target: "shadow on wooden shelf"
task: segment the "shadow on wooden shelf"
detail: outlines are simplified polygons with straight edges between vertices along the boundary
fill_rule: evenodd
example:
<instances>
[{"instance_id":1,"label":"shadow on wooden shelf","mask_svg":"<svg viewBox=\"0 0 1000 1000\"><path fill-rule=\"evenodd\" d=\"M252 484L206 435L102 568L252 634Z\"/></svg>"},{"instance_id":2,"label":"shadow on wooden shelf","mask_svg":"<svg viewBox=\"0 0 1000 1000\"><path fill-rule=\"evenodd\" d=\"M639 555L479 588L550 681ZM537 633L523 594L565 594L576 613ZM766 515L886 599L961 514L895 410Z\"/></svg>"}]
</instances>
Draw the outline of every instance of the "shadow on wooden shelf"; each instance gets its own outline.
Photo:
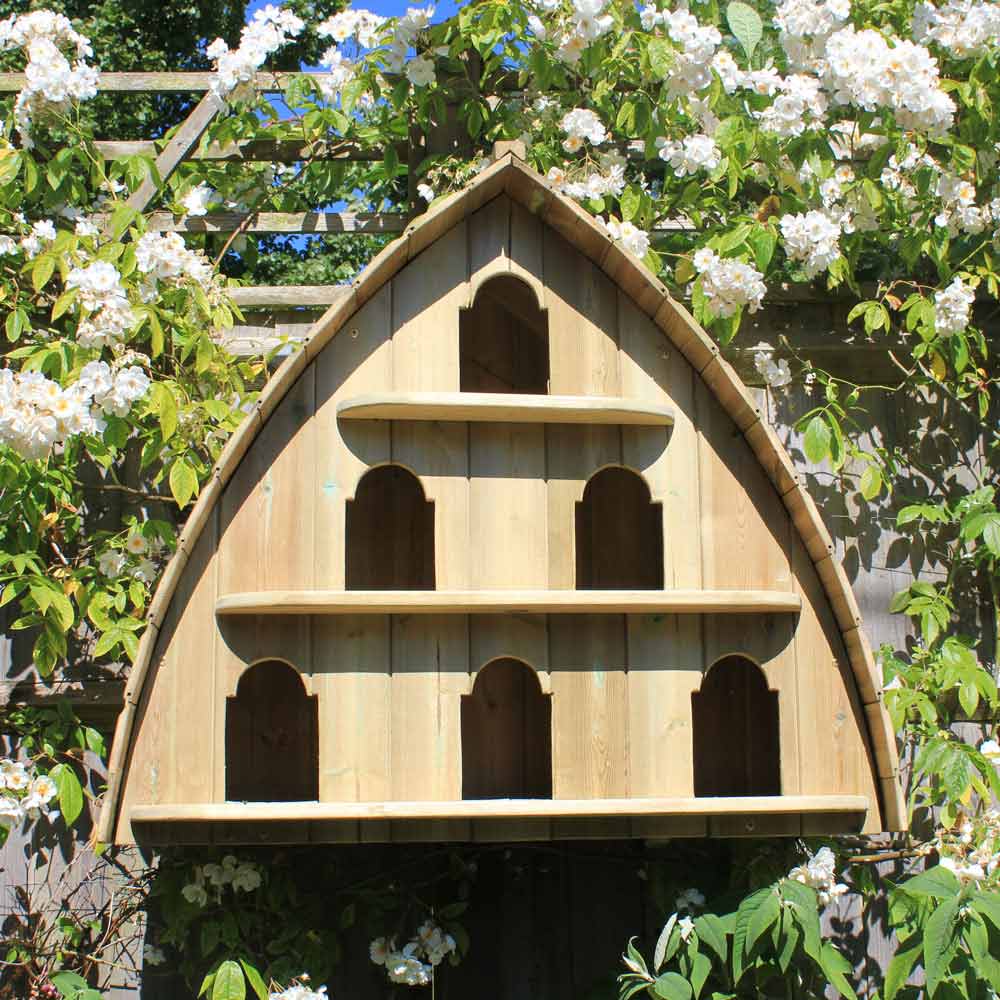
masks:
<instances>
[{"instance_id":1,"label":"shadow on wooden shelf","mask_svg":"<svg viewBox=\"0 0 1000 1000\"><path fill-rule=\"evenodd\" d=\"M133 807L129 816L139 842L247 844L259 843L466 842L678 837L801 836L819 832L856 833L862 829L870 804L866 797L845 795L692 798L599 799L587 800L509 799L420 802L300 802L151 805Z\"/></svg>"}]
</instances>

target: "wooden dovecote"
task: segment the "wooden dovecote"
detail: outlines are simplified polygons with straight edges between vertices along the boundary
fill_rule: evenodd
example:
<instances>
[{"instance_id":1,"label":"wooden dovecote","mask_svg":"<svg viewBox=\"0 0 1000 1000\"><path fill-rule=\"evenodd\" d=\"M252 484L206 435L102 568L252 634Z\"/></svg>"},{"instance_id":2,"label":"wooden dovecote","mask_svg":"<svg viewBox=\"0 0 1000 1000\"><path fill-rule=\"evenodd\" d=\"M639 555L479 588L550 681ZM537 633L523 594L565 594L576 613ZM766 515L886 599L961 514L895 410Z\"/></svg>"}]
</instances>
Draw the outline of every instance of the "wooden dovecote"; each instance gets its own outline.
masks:
<instances>
[{"instance_id":1,"label":"wooden dovecote","mask_svg":"<svg viewBox=\"0 0 1000 1000\"><path fill-rule=\"evenodd\" d=\"M277 374L230 443L196 505L153 603L117 729L99 835L105 841L225 843L831 833L901 829L905 822L894 739L854 599L821 520L776 437L712 342L641 264L610 241L593 220L510 154L420 218L379 255Z\"/></svg>"}]
</instances>

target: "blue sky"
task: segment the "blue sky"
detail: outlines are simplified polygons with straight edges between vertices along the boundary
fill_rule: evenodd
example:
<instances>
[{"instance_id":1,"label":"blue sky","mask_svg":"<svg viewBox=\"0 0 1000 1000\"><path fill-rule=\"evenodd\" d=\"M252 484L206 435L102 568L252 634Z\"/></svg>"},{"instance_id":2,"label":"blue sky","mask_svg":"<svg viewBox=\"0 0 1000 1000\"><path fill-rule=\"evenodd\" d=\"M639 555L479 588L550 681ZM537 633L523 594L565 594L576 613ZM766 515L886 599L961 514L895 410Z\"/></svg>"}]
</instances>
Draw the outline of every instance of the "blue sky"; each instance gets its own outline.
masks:
<instances>
[{"instance_id":1,"label":"blue sky","mask_svg":"<svg viewBox=\"0 0 1000 1000\"><path fill-rule=\"evenodd\" d=\"M405 13L408 6L425 6L417 0L377 0L361 1L356 6L371 10L375 13L384 16L397 16ZM450 0L443 0L436 4L435 22L446 19L454 14L458 8L458 4ZM253 0L247 8L248 16L256 10L265 6L269 2L279 3L281 0Z\"/></svg>"}]
</instances>

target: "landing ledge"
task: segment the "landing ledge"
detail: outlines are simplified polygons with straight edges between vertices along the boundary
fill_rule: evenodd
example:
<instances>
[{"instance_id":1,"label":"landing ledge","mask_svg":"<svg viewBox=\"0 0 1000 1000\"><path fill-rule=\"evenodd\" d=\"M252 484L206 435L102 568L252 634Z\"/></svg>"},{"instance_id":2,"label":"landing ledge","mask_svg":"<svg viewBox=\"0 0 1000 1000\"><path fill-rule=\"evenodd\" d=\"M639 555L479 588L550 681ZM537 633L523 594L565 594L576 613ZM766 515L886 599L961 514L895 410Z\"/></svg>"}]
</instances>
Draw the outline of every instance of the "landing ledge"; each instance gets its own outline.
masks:
<instances>
[{"instance_id":1,"label":"landing ledge","mask_svg":"<svg viewBox=\"0 0 1000 1000\"><path fill-rule=\"evenodd\" d=\"M459 801L228 803L133 806L129 815L134 837L140 843L292 844L296 843L495 842L636 838L792 836L857 833L864 829L870 806L868 797L843 795L787 796L772 797L595 799L591 800L508 799Z\"/></svg>"},{"instance_id":2,"label":"landing ledge","mask_svg":"<svg viewBox=\"0 0 1000 1000\"><path fill-rule=\"evenodd\" d=\"M316 591L303 590L232 593L221 597L216 602L216 615L373 614L484 614L507 613L562 614L642 614L797 613L802 609L799 594L779 591L696 590L650 591L603 590L459 591Z\"/></svg>"},{"instance_id":3,"label":"landing ledge","mask_svg":"<svg viewBox=\"0 0 1000 1000\"><path fill-rule=\"evenodd\" d=\"M817 813L866 813L869 807L868 797L848 795L784 796L771 796L695 798L691 797L588 799L492 799L447 801L307 802L230 802L210 804L138 805L131 808L131 822L180 822L338 820L429 820L507 818L580 818L656 816L781 815Z\"/></svg>"},{"instance_id":4,"label":"landing ledge","mask_svg":"<svg viewBox=\"0 0 1000 1000\"><path fill-rule=\"evenodd\" d=\"M336 405L339 419L368 419L430 421L541 423L595 424L669 426L674 422L673 410L667 406L640 400L615 397L575 396L466 392L448 393L416 392L408 393L389 392L369 394L342 400Z\"/></svg>"}]
</instances>

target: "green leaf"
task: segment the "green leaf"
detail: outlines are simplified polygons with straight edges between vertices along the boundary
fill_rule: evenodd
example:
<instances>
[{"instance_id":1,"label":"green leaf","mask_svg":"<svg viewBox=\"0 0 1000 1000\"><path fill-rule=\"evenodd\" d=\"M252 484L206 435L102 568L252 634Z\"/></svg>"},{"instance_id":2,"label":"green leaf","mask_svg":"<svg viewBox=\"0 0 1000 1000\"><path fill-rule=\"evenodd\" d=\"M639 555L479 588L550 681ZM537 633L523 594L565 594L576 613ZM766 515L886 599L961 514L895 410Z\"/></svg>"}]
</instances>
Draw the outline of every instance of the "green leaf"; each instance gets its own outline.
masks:
<instances>
[{"instance_id":1,"label":"green leaf","mask_svg":"<svg viewBox=\"0 0 1000 1000\"><path fill-rule=\"evenodd\" d=\"M960 685L959 690L959 701L962 708L968 717L972 717L976 711L979 703L979 691L976 685L971 682L965 682Z\"/></svg>"},{"instance_id":2,"label":"green leaf","mask_svg":"<svg viewBox=\"0 0 1000 1000\"><path fill-rule=\"evenodd\" d=\"M753 54L763 35L763 24L759 15L753 8L746 4L736 0L729 4L726 13L727 22L733 34L740 43L749 61Z\"/></svg>"},{"instance_id":3,"label":"green leaf","mask_svg":"<svg viewBox=\"0 0 1000 1000\"><path fill-rule=\"evenodd\" d=\"M1000 558L1000 516L993 515L983 529L982 538L990 552L995 557Z\"/></svg>"},{"instance_id":4,"label":"green leaf","mask_svg":"<svg viewBox=\"0 0 1000 1000\"><path fill-rule=\"evenodd\" d=\"M691 972L689 978L693 991L695 1000L699 1000L698 999L711 972L712 966L711 959L706 955L700 952L695 952L691 959Z\"/></svg>"},{"instance_id":5,"label":"green leaf","mask_svg":"<svg viewBox=\"0 0 1000 1000\"><path fill-rule=\"evenodd\" d=\"M49 775L59 788L59 805L60 811L67 826L71 826L81 814L83 807L83 791L79 780L75 772L69 765L60 764L53 768Z\"/></svg>"},{"instance_id":6,"label":"green leaf","mask_svg":"<svg viewBox=\"0 0 1000 1000\"><path fill-rule=\"evenodd\" d=\"M667 920L658 938L654 949L653 960L653 970L658 973L663 965L665 960L667 947L669 940L678 920L678 914L674 913Z\"/></svg>"},{"instance_id":7,"label":"green leaf","mask_svg":"<svg viewBox=\"0 0 1000 1000\"><path fill-rule=\"evenodd\" d=\"M211 1000L244 1000L246 993L246 984L243 971L237 962L230 960L225 960L217 969L212 987Z\"/></svg>"},{"instance_id":8,"label":"green leaf","mask_svg":"<svg viewBox=\"0 0 1000 1000\"><path fill-rule=\"evenodd\" d=\"M941 900L949 900L958 895L961 890L961 885L956 875L949 870L940 866L936 866L898 885L900 889L913 896L927 896Z\"/></svg>"},{"instance_id":9,"label":"green leaf","mask_svg":"<svg viewBox=\"0 0 1000 1000\"><path fill-rule=\"evenodd\" d=\"M170 439L176 430L178 422L178 415L175 397L169 386L161 382L154 382L150 389L150 409L158 415L162 439L164 443Z\"/></svg>"},{"instance_id":10,"label":"green leaf","mask_svg":"<svg viewBox=\"0 0 1000 1000\"><path fill-rule=\"evenodd\" d=\"M630 100L625 100L619 109L616 119L616 129L629 136L633 135L635 131L636 117L636 106L634 102Z\"/></svg>"},{"instance_id":11,"label":"green leaf","mask_svg":"<svg viewBox=\"0 0 1000 1000\"><path fill-rule=\"evenodd\" d=\"M194 470L186 460L180 459L173 463L169 476L169 484L172 495L181 508L185 507L196 493L198 487L197 476Z\"/></svg>"},{"instance_id":12,"label":"green leaf","mask_svg":"<svg viewBox=\"0 0 1000 1000\"><path fill-rule=\"evenodd\" d=\"M53 589L51 593L51 602L50 609L54 612L57 624L64 631L68 631L73 625L75 621L75 612L72 603L62 591Z\"/></svg>"},{"instance_id":13,"label":"green leaf","mask_svg":"<svg viewBox=\"0 0 1000 1000\"><path fill-rule=\"evenodd\" d=\"M757 227L747 236L747 242L753 252L756 266L759 271L765 272L773 256L777 243L777 234L769 228Z\"/></svg>"},{"instance_id":14,"label":"green leaf","mask_svg":"<svg viewBox=\"0 0 1000 1000\"><path fill-rule=\"evenodd\" d=\"M728 948L724 926L720 918L713 914L707 913L695 919L694 926L700 941L709 947L719 958L722 963L727 962Z\"/></svg>"},{"instance_id":15,"label":"green leaf","mask_svg":"<svg viewBox=\"0 0 1000 1000\"><path fill-rule=\"evenodd\" d=\"M747 956L751 954L755 945L761 936L778 920L780 913L780 900L777 892L772 891L769 895L764 898L761 904L753 913L747 925L746 941L745 946Z\"/></svg>"},{"instance_id":16,"label":"green leaf","mask_svg":"<svg viewBox=\"0 0 1000 1000\"><path fill-rule=\"evenodd\" d=\"M102 633L95 646L93 654L96 657L104 656L112 650L122 641L124 634L119 628L113 626Z\"/></svg>"},{"instance_id":17,"label":"green leaf","mask_svg":"<svg viewBox=\"0 0 1000 1000\"><path fill-rule=\"evenodd\" d=\"M25 324L25 315L21 307L11 311L7 316L5 323L5 330L8 340L15 342L20 338L20 334L24 330Z\"/></svg>"},{"instance_id":18,"label":"green leaf","mask_svg":"<svg viewBox=\"0 0 1000 1000\"><path fill-rule=\"evenodd\" d=\"M1000 932L1000 893L994 890L982 890L973 896L972 903L973 909L992 923L996 930Z\"/></svg>"},{"instance_id":19,"label":"green leaf","mask_svg":"<svg viewBox=\"0 0 1000 1000\"><path fill-rule=\"evenodd\" d=\"M663 1000L692 1000L692 987L684 977L675 972L667 972L657 978L651 989L652 993L657 997L663 998Z\"/></svg>"},{"instance_id":20,"label":"green leaf","mask_svg":"<svg viewBox=\"0 0 1000 1000\"><path fill-rule=\"evenodd\" d=\"M745 969L744 961L749 949L746 944L749 922L758 908L763 905L767 897L773 895L773 886L768 886L758 890L741 902L737 911L733 935L733 953L732 962L734 983L738 983Z\"/></svg>"},{"instance_id":21,"label":"green leaf","mask_svg":"<svg viewBox=\"0 0 1000 1000\"><path fill-rule=\"evenodd\" d=\"M119 240L138 215L138 210L126 202L120 202L112 213L109 224L111 235L114 240Z\"/></svg>"},{"instance_id":22,"label":"green leaf","mask_svg":"<svg viewBox=\"0 0 1000 1000\"><path fill-rule=\"evenodd\" d=\"M260 1000L268 1000L269 992L258 970L244 959L240 959L240 963L252 988Z\"/></svg>"},{"instance_id":23,"label":"green leaf","mask_svg":"<svg viewBox=\"0 0 1000 1000\"><path fill-rule=\"evenodd\" d=\"M824 941L821 950L820 964L828 980L846 1000L856 1000L857 994L845 976L852 971L852 966L844 956L828 941Z\"/></svg>"},{"instance_id":24,"label":"green leaf","mask_svg":"<svg viewBox=\"0 0 1000 1000\"><path fill-rule=\"evenodd\" d=\"M922 951L922 941L920 935L916 933L909 943L896 952L889 965L886 974L884 990L884 1000L893 1000L896 995L905 984L914 966Z\"/></svg>"},{"instance_id":25,"label":"green leaf","mask_svg":"<svg viewBox=\"0 0 1000 1000\"><path fill-rule=\"evenodd\" d=\"M647 50L650 68L654 76L662 78L667 77L673 64L674 58L673 48L664 38L652 37L649 42Z\"/></svg>"},{"instance_id":26,"label":"green leaf","mask_svg":"<svg viewBox=\"0 0 1000 1000\"><path fill-rule=\"evenodd\" d=\"M829 426L822 415L817 415L812 418L807 426L803 440L803 446L806 457L812 464L820 464L830 453L832 437Z\"/></svg>"},{"instance_id":27,"label":"green leaf","mask_svg":"<svg viewBox=\"0 0 1000 1000\"><path fill-rule=\"evenodd\" d=\"M88 988L87 981L77 973L65 970L54 973L49 979L59 992L60 996L69 1000Z\"/></svg>"},{"instance_id":28,"label":"green leaf","mask_svg":"<svg viewBox=\"0 0 1000 1000\"><path fill-rule=\"evenodd\" d=\"M860 483L860 490L864 499L870 501L876 498L881 493L883 482L881 472L877 466L873 465L867 465L861 476Z\"/></svg>"},{"instance_id":29,"label":"green leaf","mask_svg":"<svg viewBox=\"0 0 1000 1000\"><path fill-rule=\"evenodd\" d=\"M634 219L638 213L641 202L641 192L631 186L624 189L620 197L619 202L621 211L622 219L626 221L630 221Z\"/></svg>"},{"instance_id":30,"label":"green leaf","mask_svg":"<svg viewBox=\"0 0 1000 1000\"><path fill-rule=\"evenodd\" d=\"M36 292L40 292L45 286L54 274L56 264L56 260L52 254L47 253L37 257L32 267L31 273L32 283Z\"/></svg>"},{"instance_id":31,"label":"green leaf","mask_svg":"<svg viewBox=\"0 0 1000 1000\"><path fill-rule=\"evenodd\" d=\"M955 897L934 908L924 928L923 955L927 981L928 996L933 997L946 975L960 943L959 924L957 917L960 904L959 897Z\"/></svg>"},{"instance_id":32,"label":"green leaf","mask_svg":"<svg viewBox=\"0 0 1000 1000\"><path fill-rule=\"evenodd\" d=\"M51 316L53 322L60 318L75 302L79 293L79 289L75 288L71 288L61 294L53 305Z\"/></svg>"}]
</instances>

